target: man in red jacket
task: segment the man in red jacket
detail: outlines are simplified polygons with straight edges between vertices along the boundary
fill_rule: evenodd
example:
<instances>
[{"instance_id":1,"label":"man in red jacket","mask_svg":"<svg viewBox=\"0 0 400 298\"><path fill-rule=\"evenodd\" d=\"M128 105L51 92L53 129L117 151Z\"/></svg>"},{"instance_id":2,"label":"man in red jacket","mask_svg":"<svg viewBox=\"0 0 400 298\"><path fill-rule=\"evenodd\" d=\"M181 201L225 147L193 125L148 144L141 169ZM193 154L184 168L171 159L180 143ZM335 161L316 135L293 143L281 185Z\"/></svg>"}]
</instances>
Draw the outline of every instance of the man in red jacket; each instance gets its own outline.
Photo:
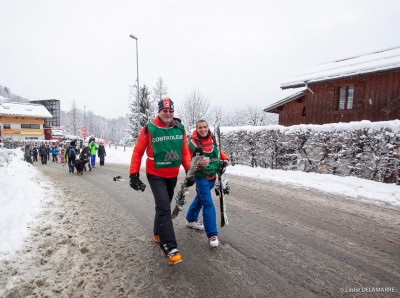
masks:
<instances>
[{"instance_id":1,"label":"man in red jacket","mask_svg":"<svg viewBox=\"0 0 400 298\"><path fill-rule=\"evenodd\" d=\"M160 244L161 249L167 258L169 264L174 264L182 261L182 256L178 250L171 215L171 202L176 184L180 166L182 164L186 172L189 168L191 157L185 130L179 118L174 118L174 104L170 98L165 98L159 101L158 106L159 111L157 116L151 122L141 129L132 155L130 169L130 185L133 189L144 191L145 185L139 178L139 174L142 156L146 150L147 155L146 166L147 178L154 196L156 208L154 223L154 241Z\"/></svg>"}]
</instances>

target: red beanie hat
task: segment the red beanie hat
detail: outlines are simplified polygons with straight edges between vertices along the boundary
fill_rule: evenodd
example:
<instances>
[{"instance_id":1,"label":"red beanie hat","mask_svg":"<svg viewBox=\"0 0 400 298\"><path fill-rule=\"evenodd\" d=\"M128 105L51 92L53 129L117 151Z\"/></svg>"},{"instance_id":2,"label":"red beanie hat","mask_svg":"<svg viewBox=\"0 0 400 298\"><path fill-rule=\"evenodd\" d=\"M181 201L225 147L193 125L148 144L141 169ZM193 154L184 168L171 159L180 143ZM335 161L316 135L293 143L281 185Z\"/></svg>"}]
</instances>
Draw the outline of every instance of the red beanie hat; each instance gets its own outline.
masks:
<instances>
[{"instance_id":1,"label":"red beanie hat","mask_svg":"<svg viewBox=\"0 0 400 298\"><path fill-rule=\"evenodd\" d=\"M158 103L158 112L159 112L164 109L169 109L174 110L174 105L173 101L169 98L165 98L161 100Z\"/></svg>"}]
</instances>

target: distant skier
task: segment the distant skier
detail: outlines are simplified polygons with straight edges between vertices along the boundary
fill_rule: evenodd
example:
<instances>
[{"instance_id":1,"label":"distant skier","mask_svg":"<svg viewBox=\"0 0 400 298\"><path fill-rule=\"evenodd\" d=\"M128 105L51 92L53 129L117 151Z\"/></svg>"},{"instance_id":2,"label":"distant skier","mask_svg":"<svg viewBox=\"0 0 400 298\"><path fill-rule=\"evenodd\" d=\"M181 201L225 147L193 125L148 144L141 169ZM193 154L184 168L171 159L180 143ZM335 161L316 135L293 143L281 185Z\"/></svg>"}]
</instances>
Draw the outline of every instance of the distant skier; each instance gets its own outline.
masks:
<instances>
[{"instance_id":1,"label":"distant skier","mask_svg":"<svg viewBox=\"0 0 400 298\"><path fill-rule=\"evenodd\" d=\"M96 152L98 149L98 145L96 143L94 137L90 142L88 146L90 148L91 154L90 159L91 157L90 163L91 161L91 167L94 168L95 168L96 158Z\"/></svg>"},{"instance_id":2,"label":"distant skier","mask_svg":"<svg viewBox=\"0 0 400 298\"><path fill-rule=\"evenodd\" d=\"M64 163L65 155L65 150L66 150L63 144L60 146L60 162L63 163Z\"/></svg>"},{"instance_id":3,"label":"distant skier","mask_svg":"<svg viewBox=\"0 0 400 298\"><path fill-rule=\"evenodd\" d=\"M68 160L69 172L74 173L74 165L76 158L77 154L76 149L76 144L77 140L73 140L67 148L66 150L65 157Z\"/></svg>"},{"instance_id":4,"label":"distant skier","mask_svg":"<svg viewBox=\"0 0 400 298\"><path fill-rule=\"evenodd\" d=\"M104 166L104 156L105 158L107 154L106 151L106 147L105 149L104 145L102 141L99 146L99 150L97 150L97 156L99 157L100 161L100 166Z\"/></svg>"},{"instance_id":5,"label":"distant skier","mask_svg":"<svg viewBox=\"0 0 400 298\"><path fill-rule=\"evenodd\" d=\"M32 157L32 144L26 144L25 147L24 157L25 161L26 161L31 164L33 164Z\"/></svg>"},{"instance_id":6,"label":"distant skier","mask_svg":"<svg viewBox=\"0 0 400 298\"><path fill-rule=\"evenodd\" d=\"M57 157L58 153L58 149L56 145L54 143L51 148L52 160L52 162L58 162L58 158Z\"/></svg>"},{"instance_id":7,"label":"distant skier","mask_svg":"<svg viewBox=\"0 0 400 298\"><path fill-rule=\"evenodd\" d=\"M39 153L41 160L42 164L47 164L47 148L45 143L43 141L39 149Z\"/></svg>"},{"instance_id":8,"label":"distant skier","mask_svg":"<svg viewBox=\"0 0 400 298\"><path fill-rule=\"evenodd\" d=\"M34 162L38 162L38 149L36 145L35 144L32 153L33 151L33 160Z\"/></svg>"}]
</instances>

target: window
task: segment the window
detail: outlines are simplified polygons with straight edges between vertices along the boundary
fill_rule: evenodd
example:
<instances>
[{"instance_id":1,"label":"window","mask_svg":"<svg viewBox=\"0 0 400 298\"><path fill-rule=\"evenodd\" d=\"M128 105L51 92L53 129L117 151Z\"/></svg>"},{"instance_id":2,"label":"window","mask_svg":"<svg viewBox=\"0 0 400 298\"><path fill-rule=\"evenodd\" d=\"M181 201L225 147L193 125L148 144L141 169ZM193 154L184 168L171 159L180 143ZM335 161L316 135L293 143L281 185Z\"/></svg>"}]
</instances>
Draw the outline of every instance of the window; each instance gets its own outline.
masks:
<instances>
[{"instance_id":1,"label":"window","mask_svg":"<svg viewBox=\"0 0 400 298\"><path fill-rule=\"evenodd\" d=\"M340 87L339 90L339 100L338 109L341 110L348 109L352 109L353 107L354 90L354 86L347 86L345 87Z\"/></svg>"},{"instance_id":2,"label":"window","mask_svg":"<svg viewBox=\"0 0 400 298\"><path fill-rule=\"evenodd\" d=\"M54 118L48 118L44 120L45 127L46 126L60 126L60 110L61 112L60 105L60 100L52 99L48 100L43 100L31 101L31 103L40 104L46 107L53 117Z\"/></svg>"},{"instance_id":3,"label":"window","mask_svg":"<svg viewBox=\"0 0 400 298\"><path fill-rule=\"evenodd\" d=\"M21 124L21 128L24 129L40 129L40 125L36 124Z\"/></svg>"},{"instance_id":4,"label":"window","mask_svg":"<svg viewBox=\"0 0 400 298\"><path fill-rule=\"evenodd\" d=\"M3 129L10 129L10 127L11 129L10 124L3 124Z\"/></svg>"}]
</instances>

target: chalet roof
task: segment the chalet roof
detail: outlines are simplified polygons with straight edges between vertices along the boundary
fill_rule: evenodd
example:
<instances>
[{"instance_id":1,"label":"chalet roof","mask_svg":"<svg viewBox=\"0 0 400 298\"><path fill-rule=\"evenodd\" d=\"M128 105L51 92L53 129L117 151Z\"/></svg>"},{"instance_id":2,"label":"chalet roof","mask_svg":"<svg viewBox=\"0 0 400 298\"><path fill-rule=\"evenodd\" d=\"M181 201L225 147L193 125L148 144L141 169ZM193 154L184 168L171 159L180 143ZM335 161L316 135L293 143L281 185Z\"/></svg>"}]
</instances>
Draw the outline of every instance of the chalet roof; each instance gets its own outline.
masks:
<instances>
[{"instance_id":1,"label":"chalet roof","mask_svg":"<svg viewBox=\"0 0 400 298\"><path fill-rule=\"evenodd\" d=\"M307 88L303 87L301 88L296 89L296 92L293 92L293 90L290 90L291 94L284 97L284 98L268 106L263 110L266 112L277 112L275 109L287 103L297 99L303 96L306 92Z\"/></svg>"},{"instance_id":2,"label":"chalet roof","mask_svg":"<svg viewBox=\"0 0 400 298\"><path fill-rule=\"evenodd\" d=\"M0 116L17 116L32 117L49 118L53 118L53 117L49 111L47 110L45 106L38 104L22 103L10 102L6 102L2 101L1 103L0 101Z\"/></svg>"},{"instance_id":3,"label":"chalet roof","mask_svg":"<svg viewBox=\"0 0 400 298\"><path fill-rule=\"evenodd\" d=\"M352 57L339 60L318 65L312 69L289 80L281 84L282 89L299 87L311 83L326 81L353 76L398 69L400 69L400 46L396 47Z\"/></svg>"}]
</instances>

